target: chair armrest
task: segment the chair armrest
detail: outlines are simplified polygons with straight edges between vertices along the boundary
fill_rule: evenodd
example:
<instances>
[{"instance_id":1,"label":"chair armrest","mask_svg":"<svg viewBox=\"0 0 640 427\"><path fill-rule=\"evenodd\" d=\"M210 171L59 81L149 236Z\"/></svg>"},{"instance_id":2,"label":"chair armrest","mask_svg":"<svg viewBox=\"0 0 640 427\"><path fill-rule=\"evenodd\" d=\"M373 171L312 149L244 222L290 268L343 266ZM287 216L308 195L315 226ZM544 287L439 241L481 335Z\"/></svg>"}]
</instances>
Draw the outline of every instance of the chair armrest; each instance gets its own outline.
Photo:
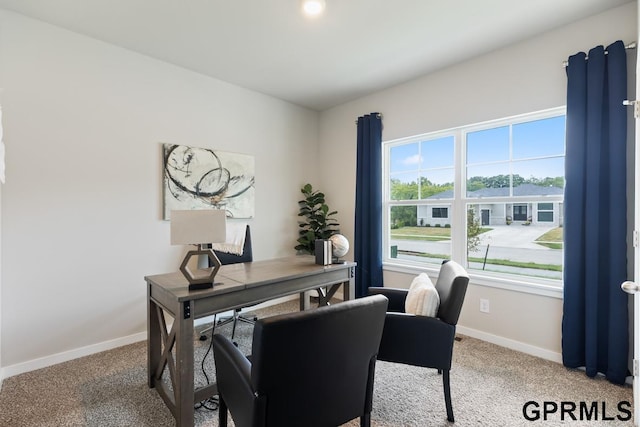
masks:
<instances>
[{"instance_id":1,"label":"chair armrest","mask_svg":"<svg viewBox=\"0 0 640 427\"><path fill-rule=\"evenodd\" d=\"M386 296L388 299L388 306L387 311L391 312L395 312L404 313L405 303L406 298L409 290L405 289L384 287L371 287L367 289L369 295L374 295L378 294Z\"/></svg>"},{"instance_id":2,"label":"chair armrest","mask_svg":"<svg viewBox=\"0 0 640 427\"><path fill-rule=\"evenodd\" d=\"M214 334L213 339L213 348L216 370L216 376L219 393L226 403L227 407L235 414L246 413L249 415L253 413L253 408L256 398L251 383L251 363L229 339L220 334Z\"/></svg>"},{"instance_id":3,"label":"chair armrest","mask_svg":"<svg viewBox=\"0 0 640 427\"><path fill-rule=\"evenodd\" d=\"M437 318L401 313L387 313L382 337L378 355L378 359L388 361L441 369L450 369L452 353L455 336L455 327Z\"/></svg>"}]
</instances>

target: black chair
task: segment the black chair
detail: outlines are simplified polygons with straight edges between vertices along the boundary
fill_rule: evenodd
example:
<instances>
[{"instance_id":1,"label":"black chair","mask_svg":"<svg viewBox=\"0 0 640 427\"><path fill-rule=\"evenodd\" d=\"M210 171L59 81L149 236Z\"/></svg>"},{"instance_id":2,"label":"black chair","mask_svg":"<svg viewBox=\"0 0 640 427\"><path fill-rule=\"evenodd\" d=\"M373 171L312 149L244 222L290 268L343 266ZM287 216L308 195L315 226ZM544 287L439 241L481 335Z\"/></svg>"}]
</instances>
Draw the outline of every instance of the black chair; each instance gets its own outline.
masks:
<instances>
[{"instance_id":1,"label":"black chair","mask_svg":"<svg viewBox=\"0 0 640 427\"><path fill-rule=\"evenodd\" d=\"M253 261L252 245L251 239L250 226L247 224L243 248L242 255L214 250L214 252L222 265L251 262ZM235 333L238 321L254 324L256 319L255 317L251 318L241 315L241 308L234 309L234 311L232 316L226 319L220 320L216 323L215 327L221 326L233 322L232 335L231 334L232 340L235 336ZM200 340L206 340L207 338L206 333L214 328L214 326L204 329L201 333ZM212 267L210 260L209 262L209 267Z\"/></svg>"},{"instance_id":2,"label":"black chair","mask_svg":"<svg viewBox=\"0 0 640 427\"><path fill-rule=\"evenodd\" d=\"M469 281L469 277L464 268L454 261L443 262L435 287L439 293L440 304L435 318L404 313L405 301L409 290L392 288L369 288L369 295L385 295L389 300L389 311L386 316L385 324L378 357L381 360L437 369L443 376L445 401L448 422L454 421L450 389L450 373L456 326L461 310Z\"/></svg>"},{"instance_id":3,"label":"black chair","mask_svg":"<svg viewBox=\"0 0 640 427\"><path fill-rule=\"evenodd\" d=\"M370 426L375 365L387 307L387 298L377 295L304 311L259 319L254 326L251 361L222 334L214 334L213 347L219 396L219 427L227 427L227 408L237 427L335 427L360 416L360 426Z\"/></svg>"}]
</instances>

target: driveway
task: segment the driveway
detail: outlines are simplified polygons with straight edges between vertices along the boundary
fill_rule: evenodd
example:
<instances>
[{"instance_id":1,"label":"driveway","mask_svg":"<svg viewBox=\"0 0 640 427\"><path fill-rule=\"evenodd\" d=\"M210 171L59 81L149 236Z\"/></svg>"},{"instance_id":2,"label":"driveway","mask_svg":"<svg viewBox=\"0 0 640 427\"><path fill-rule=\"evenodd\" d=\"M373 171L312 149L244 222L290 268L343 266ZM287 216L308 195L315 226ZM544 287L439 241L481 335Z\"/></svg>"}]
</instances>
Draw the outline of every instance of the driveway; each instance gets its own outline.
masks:
<instances>
[{"instance_id":1,"label":"driveway","mask_svg":"<svg viewBox=\"0 0 640 427\"><path fill-rule=\"evenodd\" d=\"M540 250L552 250L544 246L535 243L535 240L552 229L557 228L554 226L531 225L527 226L515 223L511 225L497 225L487 226L493 229L480 235L480 243L483 247L488 244L491 246L511 248L533 249Z\"/></svg>"}]
</instances>

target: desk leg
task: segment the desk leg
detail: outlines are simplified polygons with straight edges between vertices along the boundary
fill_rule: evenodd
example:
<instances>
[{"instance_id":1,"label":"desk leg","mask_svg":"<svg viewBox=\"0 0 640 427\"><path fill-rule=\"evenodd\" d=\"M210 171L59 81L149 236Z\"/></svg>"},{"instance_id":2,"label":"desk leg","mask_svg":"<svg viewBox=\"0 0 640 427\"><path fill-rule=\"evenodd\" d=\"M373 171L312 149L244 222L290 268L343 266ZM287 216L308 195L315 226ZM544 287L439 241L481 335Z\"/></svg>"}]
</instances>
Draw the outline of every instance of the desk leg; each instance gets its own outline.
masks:
<instances>
[{"instance_id":1,"label":"desk leg","mask_svg":"<svg viewBox=\"0 0 640 427\"><path fill-rule=\"evenodd\" d=\"M194 424L194 346L193 341L194 337L193 306L193 301L186 301L181 304L179 311L175 320L173 321L180 322L176 332L176 370L176 381L174 393L176 406L176 419L178 427L192 427Z\"/></svg>"},{"instance_id":2,"label":"desk leg","mask_svg":"<svg viewBox=\"0 0 640 427\"><path fill-rule=\"evenodd\" d=\"M351 300L355 299L355 268L351 267L349 270L349 280L343 283L343 300Z\"/></svg>"},{"instance_id":3,"label":"desk leg","mask_svg":"<svg viewBox=\"0 0 640 427\"><path fill-rule=\"evenodd\" d=\"M301 292L300 295L300 311L304 311L310 309L310 299L309 292Z\"/></svg>"},{"instance_id":4,"label":"desk leg","mask_svg":"<svg viewBox=\"0 0 640 427\"><path fill-rule=\"evenodd\" d=\"M148 358L147 368L148 372L148 384L149 388L155 388L155 373L161 358L161 343L160 320L158 317L157 305L152 300L150 296L150 291L151 285L148 284L147 313L147 338L148 348L147 352Z\"/></svg>"}]
</instances>

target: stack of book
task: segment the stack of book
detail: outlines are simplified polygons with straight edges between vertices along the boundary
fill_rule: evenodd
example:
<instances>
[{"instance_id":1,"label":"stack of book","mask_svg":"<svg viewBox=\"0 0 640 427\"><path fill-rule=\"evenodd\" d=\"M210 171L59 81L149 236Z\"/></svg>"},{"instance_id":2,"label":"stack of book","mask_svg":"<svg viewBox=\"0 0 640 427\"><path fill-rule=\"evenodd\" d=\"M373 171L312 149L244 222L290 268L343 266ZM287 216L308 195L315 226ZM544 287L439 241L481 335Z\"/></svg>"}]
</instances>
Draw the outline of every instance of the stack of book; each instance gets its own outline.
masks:
<instances>
[{"instance_id":1,"label":"stack of book","mask_svg":"<svg viewBox=\"0 0 640 427\"><path fill-rule=\"evenodd\" d=\"M332 264L332 243L330 240L320 239L316 239L315 242L315 250L316 264L321 265L328 265Z\"/></svg>"}]
</instances>

